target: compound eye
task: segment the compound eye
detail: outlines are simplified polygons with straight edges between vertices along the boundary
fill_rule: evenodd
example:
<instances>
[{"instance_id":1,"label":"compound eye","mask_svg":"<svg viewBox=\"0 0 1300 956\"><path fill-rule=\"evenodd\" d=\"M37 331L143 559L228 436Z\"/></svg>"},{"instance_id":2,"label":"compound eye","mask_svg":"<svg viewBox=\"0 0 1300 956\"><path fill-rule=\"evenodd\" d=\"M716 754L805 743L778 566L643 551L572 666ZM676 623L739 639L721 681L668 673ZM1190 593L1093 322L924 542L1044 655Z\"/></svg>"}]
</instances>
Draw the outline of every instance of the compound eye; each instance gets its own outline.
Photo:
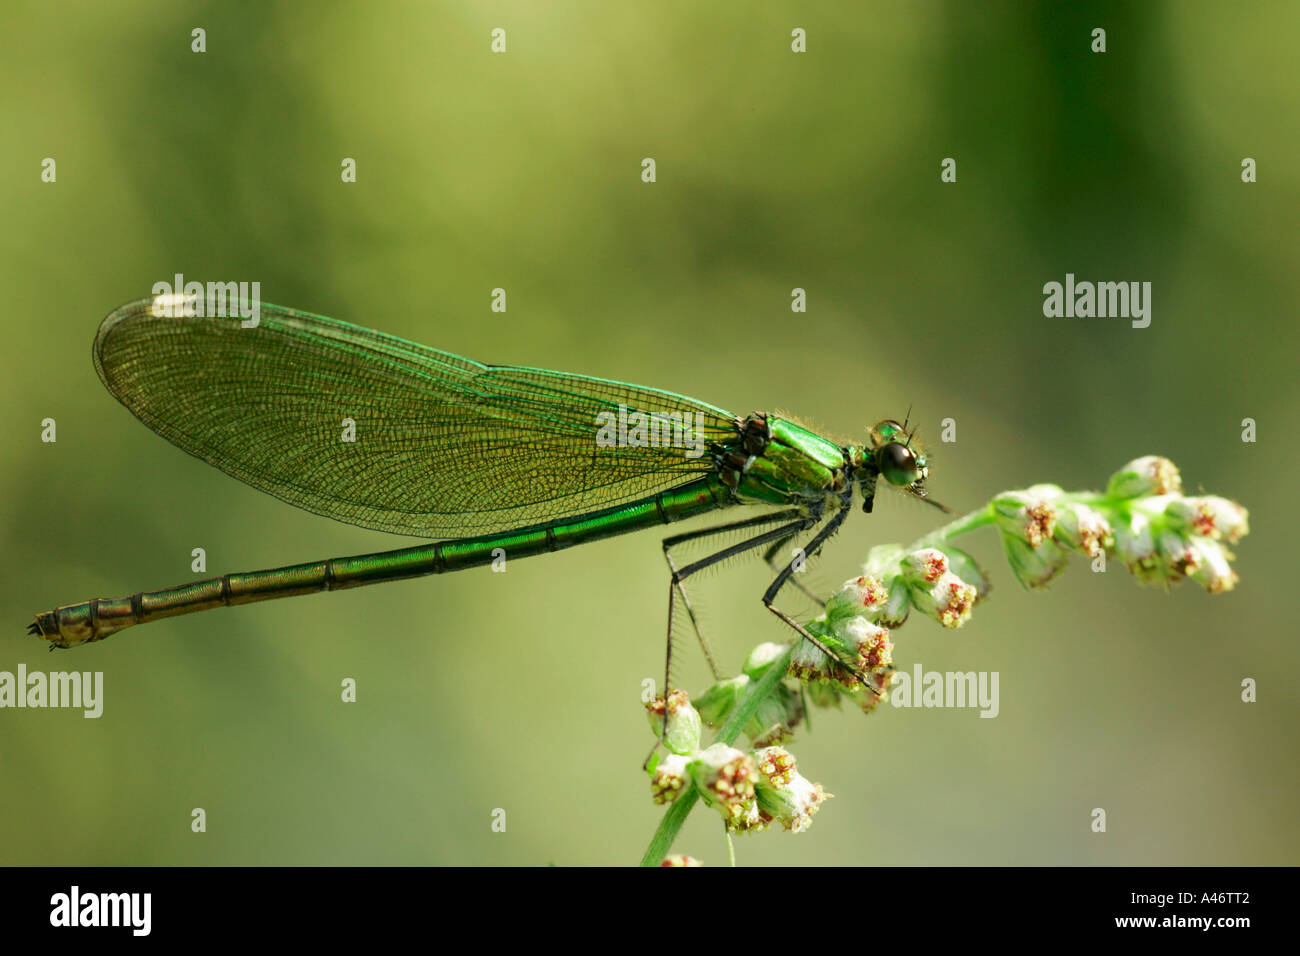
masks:
<instances>
[{"instance_id":1,"label":"compound eye","mask_svg":"<svg viewBox=\"0 0 1300 956\"><path fill-rule=\"evenodd\" d=\"M920 467L916 453L910 448L898 442L887 442L877 451L877 461L880 472L890 484L904 488L920 479Z\"/></svg>"}]
</instances>

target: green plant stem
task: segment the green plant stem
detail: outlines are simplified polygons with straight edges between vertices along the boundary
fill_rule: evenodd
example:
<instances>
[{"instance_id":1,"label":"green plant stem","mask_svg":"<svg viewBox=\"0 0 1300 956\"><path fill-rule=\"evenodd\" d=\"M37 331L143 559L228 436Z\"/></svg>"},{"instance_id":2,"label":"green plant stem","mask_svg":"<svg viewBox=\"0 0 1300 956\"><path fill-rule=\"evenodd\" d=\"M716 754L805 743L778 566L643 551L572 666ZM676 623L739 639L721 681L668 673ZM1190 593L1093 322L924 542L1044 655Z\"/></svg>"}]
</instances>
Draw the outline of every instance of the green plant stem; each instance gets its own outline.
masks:
<instances>
[{"instance_id":1,"label":"green plant stem","mask_svg":"<svg viewBox=\"0 0 1300 956\"><path fill-rule=\"evenodd\" d=\"M961 535L993 523L995 519L992 501L983 507L952 522L919 539L909 550L915 550L928 547L936 547Z\"/></svg>"},{"instance_id":2,"label":"green plant stem","mask_svg":"<svg viewBox=\"0 0 1300 956\"><path fill-rule=\"evenodd\" d=\"M669 807L654 835L640 863L644 867L654 867L662 863L686 818L699 798L698 791L692 788Z\"/></svg>"},{"instance_id":3,"label":"green plant stem","mask_svg":"<svg viewBox=\"0 0 1300 956\"><path fill-rule=\"evenodd\" d=\"M786 675L790 657L795 647L793 643L780 657L773 661L759 679L754 682L718 733L714 743L732 745L756 712L761 702L777 688ZM661 821L641 861L641 866L658 866L666 856L687 816L699 798L698 790L692 788L670 806Z\"/></svg>"}]
</instances>

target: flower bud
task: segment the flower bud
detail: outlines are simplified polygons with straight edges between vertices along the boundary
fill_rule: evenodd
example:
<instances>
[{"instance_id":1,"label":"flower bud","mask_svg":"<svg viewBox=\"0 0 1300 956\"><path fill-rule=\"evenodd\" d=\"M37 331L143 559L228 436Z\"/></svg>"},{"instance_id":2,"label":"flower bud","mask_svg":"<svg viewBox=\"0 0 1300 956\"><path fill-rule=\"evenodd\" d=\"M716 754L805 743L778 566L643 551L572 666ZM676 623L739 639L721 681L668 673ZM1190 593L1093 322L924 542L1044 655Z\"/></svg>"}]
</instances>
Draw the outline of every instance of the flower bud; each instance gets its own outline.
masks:
<instances>
[{"instance_id":1,"label":"flower bud","mask_svg":"<svg viewBox=\"0 0 1300 956\"><path fill-rule=\"evenodd\" d=\"M1233 544L1249 531L1247 510L1235 502L1216 496L1201 496L1203 497L1174 498L1164 511L1174 527L1215 540L1225 539Z\"/></svg>"},{"instance_id":2,"label":"flower bud","mask_svg":"<svg viewBox=\"0 0 1300 956\"><path fill-rule=\"evenodd\" d=\"M1056 522L1056 510L1044 499L1022 492L1009 492L993 500L996 523L1005 533L1021 540L1033 547L1037 547L1052 536Z\"/></svg>"},{"instance_id":3,"label":"flower bud","mask_svg":"<svg viewBox=\"0 0 1300 956\"><path fill-rule=\"evenodd\" d=\"M871 671L889 666L892 661L893 644L888 629L873 623L864 617L857 617L846 622L842 629L843 638L854 654L853 665L863 671Z\"/></svg>"},{"instance_id":4,"label":"flower bud","mask_svg":"<svg viewBox=\"0 0 1300 956\"><path fill-rule=\"evenodd\" d=\"M1181 478L1177 467L1168 459L1158 456L1144 456L1128 463L1112 476L1107 486L1107 497L1121 499L1181 492Z\"/></svg>"},{"instance_id":5,"label":"flower bud","mask_svg":"<svg viewBox=\"0 0 1300 956\"><path fill-rule=\"evenodd\" d=\"M787 672L789 677L808 683L818 683L832 680L832 662L822 650L811 642L806 640L801 640L792 652Z\"/></svg>"},{"instance_id":6,"label":"flower bud","mask_svg":"<svg viewBox=\"0 0 1300 956\"><path fill-rule=\"evenodd\" d=\"M1116 526L1114 530L1114 550L1141 585L1162 584L1164 579L1159 560L1152 520L1139 510L1134 510L1127 521Z\"/></svg>"},{"instance_id":7,"label":"flower bud","mask_svg":"<svg viewBox=\"0 0 1300 956\"><path fill-rule=\"evenodd\" d=\"M703 866L702 862L697 859L687 855L679 854L668 855L660 864L660 867L699 867Z\"/></svg>"},{"instance_id":8,"label":"flower bud","mask_svg":"<svg viewBox=\"0 0 1300 956\"><path fill-rule=\"evenodd\" d=\"M784 785L773 787L760 785L757 799L759 807L771 817L779 820L786 829L796 833L806 830L821 804L833 795L825 793L821 784L812 782L795 771L790 782Z\"/></svg>"},{"instance_id":9,"label":"flower bud","mask_svg":"<svg viewBox=\"0 0 1300 956\"><path fill-rule=\"evenodd\" d=\"M1057 504L1057 522L1054 538L1056 543L1094 559L1113 543L1113 533L1107 520L1099 511L1082 503L1066 502Z\"/></svg>"},{"instance_id":10,"label":"flower bud","mask_svg":"<svg viewBox=\"0 0 1300 956\"><path fill-rule=\"evenodd\" d=\"M924 548L906 554L900 564L903 579L909 586L918 585L925 587L933 586L949 569L948 560L944 552L936 548Z\"/></svg>"},{"instance_id":11,"label":"flower bud","mask_svg":"<svg viewBox=\"0 0 1300 956\"><path fill-rule=\"evenodd\" d=\"M669 751L676 754L690 754L699 748L701 733L701 716L691 704L685 691L675 690L670 692L666 704L664 698L657 698L646 705L652 728L657 733L662 733L663 741ZM664 717L667 710L667 728L664 732Z\"/></svg>"},{"instance_id":12,"label":"flower bud","mask_svg":"<svg viewBox=\"0 0 1300 956\"><path fill-rule=\"evenodd\" d=\"M1004 533L1002 537L1005 553L1013 572L1022 585L1028 589L1043 589L1065 569L1069 556L1052 541L1044 539L1038 547L1034 547L1019 537Z\"/></svg>"},{"instance_id":13,"label":"flower bud","mask_svg":"<svg viewBox=\"0 0 1300 956\"><path fill-rule=\"evenodd\" d=\"M788 785L795 775L796 765L795 757L782 747L770 746L755 750L752 754L757 770L761 776L760 785L775 787Z\"/></svg>"},{"instance_id":14,"label":"flower bud","mask_svg":"<svg viewBox=\"0 0 1300 956\"><path fill-rule=\"evenodd\" d=\"M1156 548L1160 563L1166 582L1170 584L1177 584L1187 576L1195 572L1203 560L1186 535L1172 528L1167 527L1160 530L1156 536Z\"/></svg>"},{"instance_id":15,"label":"flower bud","mask_svg":"<svg viewBox=\"0 0 1300 956\"><path fill-rule=\"evenodd\" d=\"M947 628L958 628L969 619L978 594L976 587L965 582L951 571L945 571L932 586L914 585L909 588L913 604L918 610L934 619Z\"/></svg>"},{"instance_id":16,"label":"flower bud","mask_svg":"<svg viewBox=\"0 0 1300 956\"><path fill-rule=\"evenodd\" d=\"M845 582L840 589L826 603L827 615L833 619L837 617L857 615L884 607L889 595L889 591L880 575L873 573L858 576Z\"/></svg>"},{"instance_id":17,"label":"flower bud","mask_svg":"<svg viewBox=\"0 0 1300 956\"><path fill-rule=\"evenodd\" d=\"M736 825L749 826L753 824L756 809L755 786L758 775L753 758L738 749L719 743L699 752L690 764L692 780L708 804L719 810L729 827Z\"/></svg>"},{"instance_id":18,"label":"flower bud","mask_svg":"<svg viewBox=\"0 0 1300 956\"><path fill-rule=\"evenodd\" d=\"M1204 586L1207 592L1212 594L1221 593L1232 589L1238 581L1238 577L1229 564L1231 556L1218 542L1205 538L1194 538L1189 543L1189 547L1196 553L1199 560L1196 567L1189 572L1190 576Z\"/></svg>"},{"instance_id":19,"label":"flower bud","mask_svg":"<svg viewBox=\"0 0 1300 956\"><path fill-rule=\"evenodd\" d=\"M689 760L686 756L670 753L659 762L651 775L651 791L654 804L664 804L674 802L690 784L689 773Z\"/></svg>"}]
</instances>

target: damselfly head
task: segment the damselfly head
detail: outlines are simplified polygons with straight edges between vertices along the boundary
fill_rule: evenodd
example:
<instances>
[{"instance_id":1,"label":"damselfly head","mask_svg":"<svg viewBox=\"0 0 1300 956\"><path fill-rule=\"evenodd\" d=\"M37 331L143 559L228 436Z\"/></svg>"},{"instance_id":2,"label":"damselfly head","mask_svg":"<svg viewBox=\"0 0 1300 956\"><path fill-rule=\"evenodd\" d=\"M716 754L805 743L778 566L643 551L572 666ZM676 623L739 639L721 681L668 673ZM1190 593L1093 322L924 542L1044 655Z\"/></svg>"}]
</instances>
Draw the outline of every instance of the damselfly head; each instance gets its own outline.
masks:
<instances>
[{"instance_id":1,"label":"damselfly head","mask_svg":"<svg viewBox=\"0 0 1300 956\"><path fill-rule=\"evenodd\" d=\"M946 513L955 514L953 510L929 497L925 485L928 474L927 456L916 440L915 430L909 431L906 422L902 425L893 420L883 420L870 430L871 447L862 451L864 476L881 477L890 485ZM864 509L870 510L868 492L864 487Z\"/></svg>"},{"instance_id":2,"label":"damselfly head","mask_svg":"<svg viewBox=\"0 0 1300 956\"><path fill-rule=\"evenodd\" d=\"M927 457L904 427L893 420L884 420L875 425L870 432L872 447L869 452L875 471L891 485L907 490L921 497L925 497L924 482L928 475Z\"/></svg>"}]
</instances>

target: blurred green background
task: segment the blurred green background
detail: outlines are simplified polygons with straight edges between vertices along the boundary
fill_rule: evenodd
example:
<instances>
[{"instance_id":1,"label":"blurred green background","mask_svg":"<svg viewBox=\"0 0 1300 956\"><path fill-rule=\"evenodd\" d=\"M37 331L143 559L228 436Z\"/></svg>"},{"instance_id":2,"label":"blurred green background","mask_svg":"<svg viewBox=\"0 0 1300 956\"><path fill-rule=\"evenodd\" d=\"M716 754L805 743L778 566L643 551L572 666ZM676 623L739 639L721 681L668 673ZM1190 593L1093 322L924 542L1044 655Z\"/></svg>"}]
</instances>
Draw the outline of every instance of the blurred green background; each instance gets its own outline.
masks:
<instances>
[{"instance_id":1,"label":"blurred green background","mask_svg":"<svg viewBox=\"0 0 1300 956\"><path fill-rule=\"evenodd\" d=\"M836 794L807 834L763 833L737 843L744 864L1296 864L1298 664L1288 534L1295 521L1296 226L1300 187L1295 5L1280 3L661 3L7 3L0 13L4 331L0 385L10 436L4 458L0 668L102 670L105 715L89 721L78 711L0 710L0 862L27 864L591 864L636 862L660 817L639 766L652 740L639 701L642 680L660 678L667 575L653 531L509 566L180 618L56 656L22 631L36 610L190 580L190 549L205 547L210 575L411 544L316 517L247 488L153 436L102 390L89 356L99 320L168 277L260 280L264 299L323 313L483 360L571 370L677 390L735 411L786 409L853 441L876 419L908 411L931 441L933 495L961 510L1038 480L1094 488L1133 456L1160 452L1181 465L1187 485L1241 500L1253 515L1232 594L1143 590L1117 565L1097 576L1080 561L1045 595L1019 588L990 533L970 541L996 580L993 598L958 632L915 620L896 635L898 667L1000 672L1001 716L951 709L823 713L793 747L803 771ZM733 673L754 643L785 637L758 599L769 575L755 559L714 574L694 589L724 664ZM869 520L856 512L806 580L825 589L853 573L873 543L912 540L937 525L938 513L892 495ZM1041 287L1070 271L1082 279L1152 281L1153 323L1043 317ZM715 864L726 860L716 815L697 810L675 847ZM687 643L680 677L698 691L707 674ZM359 702L339 703L342 678L358 680ZM1259 703L1239 701L1242 678L1259 681ZM489 52L491 28L506 28L508 53ZM1258 184L1241 183L1242 157L1258 160ZM1091 808L1107 809L1108 833L1090 832ZM207 53L190 53L191 28L207 29ZM957 158L958 182L940 183L942 158ZM958 441L938 444L939 420L952 417ZM792 288L807 289L808 313L791 314ZM38 440L44 417L58 420L57 444ZM357 159L358 182L340 182L342 157ZM40 182L42 158L57 159L57 184ZM1258 421L1258 443L1241 443L1242 418ZM207 833L190 832L191 808L207 810ZM508 313L489 311L494 287L507 289ZM790 52L792 28L806 29L808 53ZM656 158L658 182L641 182L642 158ZM1107 53L1089 51L1096 26L1107 29Z\"/></svg>"}]
</instances>

